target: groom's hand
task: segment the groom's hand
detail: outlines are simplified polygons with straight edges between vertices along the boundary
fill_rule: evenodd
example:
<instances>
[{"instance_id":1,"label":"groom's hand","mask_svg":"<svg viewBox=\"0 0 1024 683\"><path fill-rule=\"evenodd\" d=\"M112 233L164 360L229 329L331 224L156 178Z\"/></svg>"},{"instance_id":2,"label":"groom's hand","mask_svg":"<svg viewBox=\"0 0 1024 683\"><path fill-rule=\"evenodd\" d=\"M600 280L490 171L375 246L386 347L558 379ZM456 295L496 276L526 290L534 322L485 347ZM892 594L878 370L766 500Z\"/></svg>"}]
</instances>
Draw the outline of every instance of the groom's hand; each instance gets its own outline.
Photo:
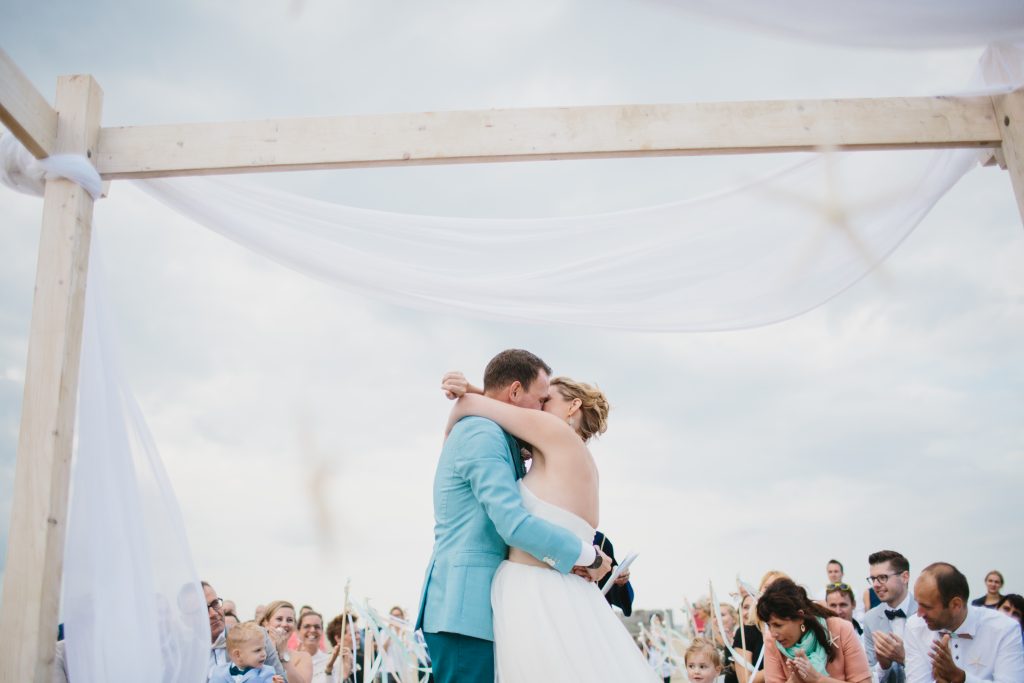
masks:
<instances>
[{"instance_id":1,"label":"groom's hand","mask_svg":"<svg viewBox=\"0 0 1024 683\"><path fill-rule=\"evenodd\" d=\"M577 565L572 568L572 573L584 579L589 582L593 582L590 572L587 568L582 566Z\"/></svg>"},{"instance_id":2,"label":"groom's hand","mask_svg":"<svg viewBox=\"0 0 1024 683\"><path fill-rule=\"evenodd\" d=\"M587 570L593 581L597 582L604 578L612 569L612 560L603 550L596 546L594 547L597 553L602 559L601 565L596 569L589 569Z\"/></svg>"}]
</instances>

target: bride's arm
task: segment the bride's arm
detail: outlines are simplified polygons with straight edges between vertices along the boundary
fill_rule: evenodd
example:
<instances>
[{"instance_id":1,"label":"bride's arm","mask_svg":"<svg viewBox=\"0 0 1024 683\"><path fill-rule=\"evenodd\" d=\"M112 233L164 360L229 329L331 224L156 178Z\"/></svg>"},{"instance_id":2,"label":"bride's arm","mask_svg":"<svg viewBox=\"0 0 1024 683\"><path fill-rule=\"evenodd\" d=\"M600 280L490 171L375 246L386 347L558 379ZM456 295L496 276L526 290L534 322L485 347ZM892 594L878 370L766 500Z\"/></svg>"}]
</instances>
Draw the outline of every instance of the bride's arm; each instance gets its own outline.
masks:
<instances>
[{"instance_id":1,"label":"bride's arm","mask_svg":"<svg viewBox=\"0 0 1024 683\"><path fill-rule=\"evenodd\" d=\"M537 447L543 452L549 452L551 445L581 443L572 428L566 423L549 413L539 410L523 408L480 395L467 393L456 402L449 417L448 430L463 417L470 416L484 417L495 422L518 439L525 441Z\"/></svg>"}]
</instances>

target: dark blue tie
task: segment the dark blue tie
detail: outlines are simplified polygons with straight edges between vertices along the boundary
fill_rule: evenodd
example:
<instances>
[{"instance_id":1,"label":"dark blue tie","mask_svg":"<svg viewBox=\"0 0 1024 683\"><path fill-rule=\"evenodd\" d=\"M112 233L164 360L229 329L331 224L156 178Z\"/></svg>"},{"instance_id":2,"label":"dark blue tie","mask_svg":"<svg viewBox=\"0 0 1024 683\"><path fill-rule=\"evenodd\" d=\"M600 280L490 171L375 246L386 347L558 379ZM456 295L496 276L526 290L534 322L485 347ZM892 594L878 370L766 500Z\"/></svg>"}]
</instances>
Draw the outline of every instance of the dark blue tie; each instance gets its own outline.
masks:
<instances>
[{"instance_id":1,"label":"dark blue tie","mask_svg":"<svg viewBox=\"0 0 1024 683\"><path fill-rule=\"evenodd\" d=\"M885 616L891 621L898 617L906 619L906 613L901 609L897 609L895 610L884 610Z\"/></svg>"}]
</instances>

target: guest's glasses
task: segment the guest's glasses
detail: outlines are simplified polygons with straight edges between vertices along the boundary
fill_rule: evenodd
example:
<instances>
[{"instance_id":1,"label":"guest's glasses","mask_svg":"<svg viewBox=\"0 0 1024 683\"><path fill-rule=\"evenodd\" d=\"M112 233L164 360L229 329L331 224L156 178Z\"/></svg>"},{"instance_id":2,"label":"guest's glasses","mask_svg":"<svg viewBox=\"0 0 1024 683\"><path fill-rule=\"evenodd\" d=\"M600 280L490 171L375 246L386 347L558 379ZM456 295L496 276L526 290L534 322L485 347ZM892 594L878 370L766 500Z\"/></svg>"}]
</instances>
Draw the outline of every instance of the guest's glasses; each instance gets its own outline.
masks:
<instances>
[{"instance_id":1,"label":"guest's glasses","mask_svg":"<svg viewBox=\"0 0 1024 683\"><path fill-rule=\"evenodd\" d=\"M890 578L895 575L883 574L874 576L870 576L866 579L869 584L883 584L887 583Z\"/></svg>"},{"instance_id":2,"label":"guest's glasses","mask_svg":"<svg viewBox=\"0 0 1024 683\"><path fill-rule=\"evenodd\" d=\"M224 603L223 599L217 598L212 601L208 603L208 609L216 610L220 610Z\"/></svg>"},{"instance_id":3,"label":"guest's glasses","mask_svg":"<svg viewBox=\"0 0 1024 683\"><path fill-rule=\"evenodd\" d=\"M848 584L840 582L831 582L826 585L826 590L832 590L849 591L852 589Z\"/></svg>"}]
</instances>

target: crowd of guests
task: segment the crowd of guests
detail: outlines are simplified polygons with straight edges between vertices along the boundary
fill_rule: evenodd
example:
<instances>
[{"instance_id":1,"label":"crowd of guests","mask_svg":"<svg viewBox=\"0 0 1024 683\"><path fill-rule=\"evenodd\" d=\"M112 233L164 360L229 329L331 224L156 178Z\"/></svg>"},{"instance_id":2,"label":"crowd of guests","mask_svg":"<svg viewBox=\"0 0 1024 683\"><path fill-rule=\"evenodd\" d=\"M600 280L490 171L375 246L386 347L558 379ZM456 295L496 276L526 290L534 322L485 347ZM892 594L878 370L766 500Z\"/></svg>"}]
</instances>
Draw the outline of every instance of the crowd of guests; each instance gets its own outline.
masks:
<instances>
[{"instance_id":1,"label":"crowd of guests","mask_svg":"<svg viewBox=\"0 0 1024 683\"><path fill-rule=\"evenodd\" d=\"M741 585L733 604L714 605L707 601L693 606L688 630L673 641L658 622L645 629L640 643L665 683L683 672L691 683L820 683L831 682L858 683L1024 683L1024 599L1018 594L1003 594L1004 577L996 570L986 575L986 595L970 602L967 578L953 565L943 562L930 563L911 583L909 562L899 551L883 550L869 555L867 585L858 605L857 592L844 578L843 564L836 560L828 561L825 589L812 595L782 572L767 572L756 590ZM684 651L676 657L672 649Z\"/></svg>"},{"instance_id":2,"label":"crowd of guests","mask_svg":"<svg viewBox=\"0 0 1024 683\"><path fill-rule=\"evenodd\" d=\"M215 683L246 683L250 681L281 683L363 683L367 681L381 681L385 683L410 683L426 676L429 665L422 640L411 628L402 607L393 607L382 623L364 624L354 610L343 611L325 624L323 615L309 606L301 606L297 612L292 603L280 600L257 606L253 620L241 620L234 603L220 598L212 585L204 581L202 585L210 621L211 641L208 679Z\"/></svg>"},{"instance_id":3,"label":"crowd of guests","mask_svg":"<svg viewBox=\"0 0 1024 683\"><path fill-rule=\"evenodd\" d=\"M767 572L756 589L742 584L730 603L699 602L690 609L688 626L677 632L658 613L639 631L638 642L653 669L666 683L684 677L692 683L1020 683L1024 683L1024 596L1003 592L1004 576L993 569L985 578L986 594L971 601L967 578L950 563L938 562L925 566L911 583L910 562L899 552L884 549L868 556L867 589L859 600L839 561L829 560L825 587L813 595L781 571ZM429 656L422 638L396 605L385 618L348 609L325 622L322 613L281 600L258 606L252 619L241 618L233 602L221 599L212 584L202 582L211 631L208 680L218 683L270 682L275 683L409 683L430 680ZM619 582L607 599L628 616L633 598L628 581ZM67 681L59 646L57 680Z\"/></svg>"},{"instance_id":4,"label":"crowd of guests","mask_svg":"<svg viewBox=\"0 0 1024 683\"><path fill-rule=\"evenodd\" d=\"M656 613L637 638L653 669L666 682L684 677L694 683L1024 683L1024 599L1018 593L1003 594L1004 576L996 570L986 575L986 595L970 601L967 578L953 565L939 561L923 568L912 583L909 560L897 551L883 550L868 556L867 588L859 598L838 560L828 561L825 588L812 594L781 571L767 572L756 589L742 585L731 603L702 602L693 607L687 634L676 632ZM429 659L422 641L411 628L401 607L392 608L382 629L365 624L350 610L327 621L312 608L278 600L258 607L252 620L241 620L233 603L221 600L210 583L203 583L212 634L209 680L224 683L253 680L280 683L318 683L411 682L429 678ZM629 600L611 601L628 613L632 593Z\"/></svg>"}]
</instances>

